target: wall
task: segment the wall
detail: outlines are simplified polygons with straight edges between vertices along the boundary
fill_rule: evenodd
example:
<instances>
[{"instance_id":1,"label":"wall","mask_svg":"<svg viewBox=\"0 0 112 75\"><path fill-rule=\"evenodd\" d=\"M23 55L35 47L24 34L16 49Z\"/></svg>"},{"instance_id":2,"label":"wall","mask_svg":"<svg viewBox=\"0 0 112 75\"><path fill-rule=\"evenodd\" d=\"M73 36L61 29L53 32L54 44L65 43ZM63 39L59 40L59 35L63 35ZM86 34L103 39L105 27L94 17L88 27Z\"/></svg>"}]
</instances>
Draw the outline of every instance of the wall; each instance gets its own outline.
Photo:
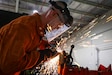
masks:
<instances>
[{"instance_id":1,"label":"wall","mask_svg":"<svg viewBox=\"0 0 112 75\"><path fill-rule=\"evenodd\" d=\"M94 19L91 23L82 29L78 30L80 31L74 32L71 36L71 37L67 42L65 47L64 48L68 53L70 49L70 45L73 44L75 45L75 47L73 51L72 55L74 58L74 63L75 61L81 65L79 66L87 67L92 70L94 70L98 69L99 64L102 64L107 67L110 64L112 64L112 56L111 58L112 52L112 10L107 13L103 15L99 18Z\"/></svg>"}]
</instances>

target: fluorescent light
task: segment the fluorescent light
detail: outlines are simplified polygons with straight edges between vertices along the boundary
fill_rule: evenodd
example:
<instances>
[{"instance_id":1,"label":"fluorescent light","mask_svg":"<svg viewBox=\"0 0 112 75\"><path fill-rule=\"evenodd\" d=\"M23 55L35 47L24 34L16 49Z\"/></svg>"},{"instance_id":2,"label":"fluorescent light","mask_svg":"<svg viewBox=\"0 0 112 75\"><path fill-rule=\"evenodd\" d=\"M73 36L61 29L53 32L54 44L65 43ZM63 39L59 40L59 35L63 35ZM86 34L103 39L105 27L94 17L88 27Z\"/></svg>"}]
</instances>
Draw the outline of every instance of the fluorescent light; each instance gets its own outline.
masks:
<instances>
[{"instance_id":1,"label":"fluorescent light","mask_svg":"<svg viewBox=\"0 0 112 75\"><path fill-rule=\"evenodd\" d=\"M104 15L100 18L102 19L106 17L106 15Z\"/></svg>"},{"instance_id":2,"label":"fluorescent light","mask_svg":"<svg viewBox=\"0 0 112 75\"><path fill-rule=\"evenodd\" d=\"M110 16L106 19L106 22L108 22L112 20L112 15Z\"/></svg>"},{"instance_id":3,"label":"fluorescent light","mask_svg":"<svg viewBox=\"0 0 112 75\"><path fill-rule=\"evenodd\" d=\"M38 13L38 11L37 10L33 10L33 13Z\"/></svg>"}]
</instances>

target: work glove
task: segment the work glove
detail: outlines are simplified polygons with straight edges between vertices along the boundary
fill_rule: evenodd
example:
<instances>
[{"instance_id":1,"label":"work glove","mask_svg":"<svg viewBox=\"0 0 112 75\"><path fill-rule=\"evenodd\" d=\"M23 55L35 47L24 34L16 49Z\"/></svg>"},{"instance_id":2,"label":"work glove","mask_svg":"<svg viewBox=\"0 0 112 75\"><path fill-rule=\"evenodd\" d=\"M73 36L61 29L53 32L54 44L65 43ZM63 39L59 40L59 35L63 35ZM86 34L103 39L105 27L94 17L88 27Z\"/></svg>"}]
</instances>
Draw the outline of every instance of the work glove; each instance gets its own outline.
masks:
<instances>
[{"instance_id":1,"label":"work glove","mask_svg":"<svg viewBox=\"0 0 112 75\"><path fill-rule=\"evenodd\" d=\"M53 51L50 49L46 49L44 50L39 50L40 54L39 61L38 59L37 65L41 63L43 61L47 61L47 59L56 55L57 53L57 51Z\"/></svg>"}]
</instances>

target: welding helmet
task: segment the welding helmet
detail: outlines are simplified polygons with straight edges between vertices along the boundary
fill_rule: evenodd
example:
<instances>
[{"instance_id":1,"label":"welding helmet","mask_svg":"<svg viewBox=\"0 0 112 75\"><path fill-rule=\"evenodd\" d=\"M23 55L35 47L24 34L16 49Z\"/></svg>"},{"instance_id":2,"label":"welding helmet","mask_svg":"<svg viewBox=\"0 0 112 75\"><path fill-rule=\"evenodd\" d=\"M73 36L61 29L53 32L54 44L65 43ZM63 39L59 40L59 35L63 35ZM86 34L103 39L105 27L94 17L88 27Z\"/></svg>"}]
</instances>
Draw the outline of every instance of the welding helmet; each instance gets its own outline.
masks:
<instances>
[{"instance_id":1,"label":"welding helmet","mask_svg":"<svg viewBox=\"0 0 112 75\"><path fill-rule=\"evenodd\" d=\"M49 3L54 7L60 11L64 19L64 24L68 26L71 26L73 22L73 18L70 14L69 9L68 11L67 4L65 2L61 1L52 1L50 0ZM60 14L59 17L61 17Z\"/></svg>"}]
</instances>

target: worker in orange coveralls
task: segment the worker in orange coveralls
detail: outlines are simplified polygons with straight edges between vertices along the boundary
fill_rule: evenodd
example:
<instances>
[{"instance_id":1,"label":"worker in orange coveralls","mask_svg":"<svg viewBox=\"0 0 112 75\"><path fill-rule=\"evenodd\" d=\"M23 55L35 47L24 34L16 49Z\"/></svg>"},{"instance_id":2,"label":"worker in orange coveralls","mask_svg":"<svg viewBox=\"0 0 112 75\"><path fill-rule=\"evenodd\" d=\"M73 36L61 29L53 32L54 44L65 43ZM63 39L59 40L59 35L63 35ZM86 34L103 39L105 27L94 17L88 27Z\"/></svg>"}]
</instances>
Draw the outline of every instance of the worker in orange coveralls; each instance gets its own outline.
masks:
<instances>
[{"instance_id":1,"label":"worker in orange coveralls","mask_svg":"<svg viewBox=\"0 0 112 75\"><path fill-rule=\"evenodd\" d=\"M72 16L71 16L66 3L61 1L49 1L49 2L51 5L49 9L45 12L41 14L36 13L33 15L28 15L20 17L12 21L8 24L4 26L0 29L0 75L19 75L20 72L24 70L29 69L33 67L38 63L39 63L39 60L41 60L44 59L39 56L44 55L39 52L38 48L40 44L43 39L45 32L46 29L47 31L47 24L52 25L56 25L62 23L66 24L68 26L72 24L73 20ZM53 22L53 20L57 20L59 22L55 23Z\"/></svg>"}]
</instances>

